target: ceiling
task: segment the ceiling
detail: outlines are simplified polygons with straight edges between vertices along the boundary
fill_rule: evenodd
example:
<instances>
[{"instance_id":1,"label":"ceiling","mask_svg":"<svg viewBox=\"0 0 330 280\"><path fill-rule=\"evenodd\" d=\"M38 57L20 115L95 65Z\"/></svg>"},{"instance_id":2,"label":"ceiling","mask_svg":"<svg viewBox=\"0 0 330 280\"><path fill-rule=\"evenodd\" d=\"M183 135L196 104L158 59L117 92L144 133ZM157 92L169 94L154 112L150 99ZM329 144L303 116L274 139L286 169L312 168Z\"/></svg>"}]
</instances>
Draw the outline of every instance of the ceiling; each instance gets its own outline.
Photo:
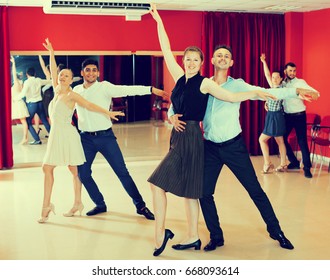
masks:
<instances>
[{"instance_id":1,"label":"ceiling","mask_svg":"<svg viewBox=\"0 0 330 280\"><path fill-rule=\"evenodd\" d=\"M157 4L158 10L176 10L199 11L217 11L240 12L267 13L303 12L313 11L330 8L330 0L255 0L154 0L151 2ZM49 0L0 0L0 5L17 6L27 6L42 7L44 3ZM93 1L82 1L85 2L114 2L137 3L150 3L150 1L139 0L121 1Z\"/></svg>"}]
</instances>

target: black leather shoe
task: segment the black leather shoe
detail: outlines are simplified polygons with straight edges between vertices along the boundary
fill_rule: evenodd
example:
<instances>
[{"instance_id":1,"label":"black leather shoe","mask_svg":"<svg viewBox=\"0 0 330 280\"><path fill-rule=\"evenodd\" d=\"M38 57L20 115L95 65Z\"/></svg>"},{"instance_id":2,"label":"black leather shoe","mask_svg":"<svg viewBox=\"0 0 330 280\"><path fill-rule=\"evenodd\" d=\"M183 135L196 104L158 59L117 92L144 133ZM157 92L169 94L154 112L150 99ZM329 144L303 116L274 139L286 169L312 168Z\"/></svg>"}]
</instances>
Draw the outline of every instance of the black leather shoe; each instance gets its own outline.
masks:
<instances>
[{"instance_id":1,"label":"black leather shoe","mask_svg":"<svg viewBox=\"0 0 330 280\"><path fill-rule=\"evenodd\" d=\"M166 229L165 230L164 239L162 244L160 248L154 250L153 256L159 256L164 250L169 239L171 239L175 236L174 235L171 231L172 230Z\"/></svg>"},{"instance_id":2,"label":"black leather shoe","mask_svg":"<svg viewBox=\"0 0 330 280\"><path fill-rule=\"evenodd\" d=\"M204 248L205 251L212 251L216 249L218 247L220 247L224 245L224 241L222 240L211 239L209 242Z\"/></svg>"},{"instance_id":3,"label":"black leather shoe","mask_svg":"<svg viewBox=\"0 0 330 280\"><path fill-rule=\"evenodd\" d=\"M34 140L36 141L29 142L30 145L39 145L43 143L39 140L39 141Z\"/></svg>"},{"instance_id":4,"label":"black leather shoe","mask_svg":"<svg viewBox=\"0 0 330 280\"><path fill-rule=\"evenodd\" d=\"M105 205L104 207L100 207L96 206L96 207L86 213L87 216L91 216L96 215L100 213L107 212L107 208Z\"/></svg>"},{"instance_id":5,"label":"black leather shoe","mask_svg":"<svg viewBox=\"0 0 330 280\"><path fill-rule=\"evenodd\" d=\"M310 169L304 169L304 176L307 178L312 178L313 176L311 172L310 173Z\"/></svg>"},{"instance_id":6,"label":"black leather shoe","mask_svg":"<svg viewBox=\"0 0 330 280\"><path fill-rule=\"evenodd\" d=\"M137 210L137 214L142 215L144 215L146 219L151 220L155 220L154 215L147 207L145 207L139 210Z\"/></svg>"},{"instance_id":7,"label":"black leather shoe","mask_svg":"<svg viewBox=\"0 0 330 280\"><path fill-rule=\"evenodd\" d=\"M299 163L297 164L290 163L287 167L287 169L292 170L296 170L300 169Z\"/></svg>"},{"instance_id":8,"label":"black leather shoe","mask_svg":"<svg viewBox=\"0 0 330 280\"><path fill-rule=\"evenodd\" d=\"M270 237L275 240L279 241L281 247L287 249L291 250L295 248L294 247L291 243L285 236L283 232L281 232L275 235L271 235L270 233Z\"/></svg>"},{"instance_id":9,"label":"black leather shoe","mask_svg":"<svg viewBox=\"0 0 330 280\"><path fill-rule=\"evenodd\" d=\"M178 250L186 250L184 249L194 248L196 250L200 250L201 246L201 241L199 238L198 240L192 243L188 244L177 244L172 246L173 249Z\"/></svg>"}]
</instances>

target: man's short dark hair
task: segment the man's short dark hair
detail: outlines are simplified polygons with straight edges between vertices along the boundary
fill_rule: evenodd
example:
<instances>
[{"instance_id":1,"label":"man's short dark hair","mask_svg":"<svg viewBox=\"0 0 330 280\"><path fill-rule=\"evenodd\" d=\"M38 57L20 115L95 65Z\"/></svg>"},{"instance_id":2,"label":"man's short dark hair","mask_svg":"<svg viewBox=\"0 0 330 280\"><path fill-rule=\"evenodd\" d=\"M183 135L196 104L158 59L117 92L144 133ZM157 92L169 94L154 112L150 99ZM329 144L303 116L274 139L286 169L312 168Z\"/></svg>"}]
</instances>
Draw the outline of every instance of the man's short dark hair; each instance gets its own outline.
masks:
<instances>
[{"instance_id":1,"label":"man's short dark hair","mask_svg":"<svg viewBox=\"0 0 330 280\"><path fill-rule=\"evenodd\" d=\"M87 59L83 61L81 67L82 67L82 71L87 65L94 65L98 68L96 69L99 69L99 65L97 60L91 59Z\"/></svg>"},{"instance_id":2,"label":"man's short dark hair","mask_svg":"<svg viewBox=\"0 0 330 280\"><path fill-rule=\"evenodd\" d=\"M285 65L284 69L288 69L286 68L290 66L291 67L296 67L295 63L291 62L289 62Z\"/></svg>"},{"instance_id":3,"label":"man's short dark hair","mask_svg":"<svg viewBox=\"0 0 330 280\"><path fill-rule=\"evenodd\" d=\"M214 49L213 54L219 49L224 49L228 50L231 54L232 58L233 56L232 48L230 46L223 44L219 44L221 45L217 45Z\"/></svg>"},{"instance_id":4,"label":"man's short dark hair","mask_svg":"<svg viewBox=\"0 0 330 280\"><path fill-rule=\"evenodd\" d=\"M28 75L34 77L36 75L36 71L34 67L29 67L26 72Z\"/></svg>"}]
</instances>

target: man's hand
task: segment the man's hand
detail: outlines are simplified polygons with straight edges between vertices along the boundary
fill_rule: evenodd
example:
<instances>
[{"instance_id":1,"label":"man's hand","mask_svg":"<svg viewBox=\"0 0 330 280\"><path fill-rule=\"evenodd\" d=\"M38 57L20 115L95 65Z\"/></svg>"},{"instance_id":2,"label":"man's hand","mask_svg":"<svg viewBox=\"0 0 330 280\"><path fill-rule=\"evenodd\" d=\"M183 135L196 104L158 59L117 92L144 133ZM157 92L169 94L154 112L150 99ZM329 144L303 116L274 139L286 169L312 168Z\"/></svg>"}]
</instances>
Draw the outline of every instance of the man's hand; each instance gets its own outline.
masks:
<instances>
[{"instance_id":1,"label":"man's hand","mask_svg":"<svg viewBox=\"0 0 330 280\"><path fill-rule=\"evenodd\" d=\"M123 112L119 111L109 111L109 114L108 114L111 119L118 121L117 115L118 116L125 116L125 114Z\"/></svg>"},{"instance_id":2,"label":"man's hand","mask_svg":"<svg viewBox=\"0 0 330 280\"><path fill-rule=\"evenodd\" d=\"M180 117L183 115L181 114L174 114L176 115L172 115L169 119L172 124L173 125L175 130L179 132L182 132L185 128L186 123L183 121L179 120L179 116Z\"/></svg>"},{"instance_id":3,"label":"man's hand","mask_svg":"<svg viewBox=\"0 0 330 280\"><path fill-rule=\"evenodd\" d=\"M298 95L300 99L305 100L309 102L311 102L313 100L317 100L319 96L319 93L315 91L308 89L297 88L296 90Z\"/></svg>"},{"instance_id":4,"label":"man's hand","mask_svg":"<svg viewBox=\"0 0 330 280\"><path fill-rule=\"evenodd\" d=\"M152 90L152 93L156 95L164 98L168 98L169 96L169 94L163 90L153 87L152 86L151 92Z\"/></svg>"},{"instance_id":5,"label":"man's hand","mask_svg":"<svg viewBox=\"0 0 330 280\"><path fill-rule=\"evenodd\" d=\"M269 103L265 102L264 108L268 113L269 107L268 109L268 104Z\"/></svg>"}]
</instances>

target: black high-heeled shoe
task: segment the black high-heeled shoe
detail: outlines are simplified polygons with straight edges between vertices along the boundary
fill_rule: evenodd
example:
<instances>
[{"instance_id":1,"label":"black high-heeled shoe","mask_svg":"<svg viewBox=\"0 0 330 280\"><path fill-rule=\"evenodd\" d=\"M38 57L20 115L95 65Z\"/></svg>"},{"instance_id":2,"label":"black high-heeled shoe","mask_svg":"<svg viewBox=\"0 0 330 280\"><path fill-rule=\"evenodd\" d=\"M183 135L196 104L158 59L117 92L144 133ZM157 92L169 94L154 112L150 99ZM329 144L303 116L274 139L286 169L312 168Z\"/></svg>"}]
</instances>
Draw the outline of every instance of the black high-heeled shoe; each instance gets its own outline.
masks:
<instances>
[{"instance_id":1,"label":"black high-heeled shoe","mask_svg":"<svg viewBox=\"0 0 330 280\"><path fill-rule=\"evenodd\" d=\"M165 230L164 239L162 244L160 248L157 249L157 247L154 251L153 256L159 256L164 250L169 239L171 239L175 236L174 235L171 231L172 230L166 229Z\"/></svg>"},{"instance_id":2,"label":"black high-heeled shoe","mask_svg":"<svg viewBox=\"0 0 330 280\"><path fill-rule=\"evenodd\" d=\"M172 246L173 249L178 250L186 250L184 249L194 248L196 250L200 250L201 246L201 241L199 238L198 240L192 243L188 244L177 244Z\"/></svg>"}]
</instances>

